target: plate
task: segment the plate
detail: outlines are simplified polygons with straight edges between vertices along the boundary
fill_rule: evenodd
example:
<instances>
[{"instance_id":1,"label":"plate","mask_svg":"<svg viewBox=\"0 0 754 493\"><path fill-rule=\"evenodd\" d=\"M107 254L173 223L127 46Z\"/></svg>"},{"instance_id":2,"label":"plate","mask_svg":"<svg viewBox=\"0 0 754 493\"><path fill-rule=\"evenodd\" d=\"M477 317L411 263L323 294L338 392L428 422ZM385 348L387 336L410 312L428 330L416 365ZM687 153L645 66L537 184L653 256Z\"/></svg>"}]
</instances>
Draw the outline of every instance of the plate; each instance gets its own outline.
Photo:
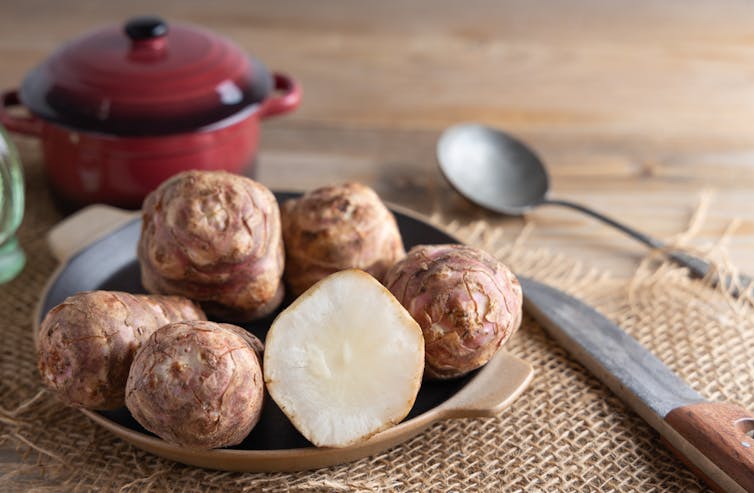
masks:
<instances>
[{"instance_id":1,"label":"plate","mask_svg":"<svg viewBox=\"0 0 754 493\"><path fill-rule=\"evenodd\" d=\"M445 381L424 381L408 417L396 426L375 435L365 442L343 448L315 448L298 432L271 399L267 396L260 421L242 443L234 447L205 451L192 450L169 444L140 426L125 408L112 411L80 410L88 417L121 438L149 452L187 464L222 470L255 472L294 471L323 467L350 461L381 452L418 434L436 421L449 418L497 415L523 391L532 377L532 368L528 363L501 350L485 367L460 379ZM61 260L61 265L48 282L35 315L35 328L49 310L67 297L80 291L101 289L143 293L136 253L141 224L141 218L102 206L91 206L66 220L54 229L48 237L53 251ZM409 211L391 207L398 223L406 248L421 244L457 243L457 240ZM269 317L243 326L263 340L277 311ZM280 202L297 194L275 193Z\"/></svg>"}]
</instances>

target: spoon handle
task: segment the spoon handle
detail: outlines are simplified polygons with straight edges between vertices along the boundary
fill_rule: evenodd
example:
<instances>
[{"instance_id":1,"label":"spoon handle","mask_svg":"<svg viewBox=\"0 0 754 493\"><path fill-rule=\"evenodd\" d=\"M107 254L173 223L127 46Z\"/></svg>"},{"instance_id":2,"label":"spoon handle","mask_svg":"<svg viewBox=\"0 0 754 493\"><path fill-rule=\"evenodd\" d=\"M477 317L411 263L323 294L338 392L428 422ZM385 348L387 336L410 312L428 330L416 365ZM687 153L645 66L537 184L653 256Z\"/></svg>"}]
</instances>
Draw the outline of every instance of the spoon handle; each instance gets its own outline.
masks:
<instances>
[{"instance_id":1,"label":"spoon handle","mask_svg":"<svg viewBox=\"0 0 754 493\"><path fill-rule=\"evenodd\" d=\"M682 266L687 267L694 277L702 278L706 276L711 268L709 263L695 256L677 250L666 252L666 255L673 261ZM717 274L712 280L713 285L718 285L722 283L723 287L734 297L739 297L744 293L748 292L754 281L750 276L739 273L735 276L728 274L721 276Z\"/></svg>"},{"instance_id":2,"label":"spoon handle","mask_svg":"<svg viewBox=\"0 0 754 493\"><path fill-rule=\"evenodd\" d=\"M657 239L602 214L586 206L566 200L554 199L545 199L541 204L546 205L557 205L567 207L584 213L626 234L641 243L653 249L663 249L667 247L665 243ZM693 277L704 278L710 271L711 267L709 263L693 255L680 251L666 251L666 256L679 265L688 268ZM733 296L737 297L748 290L753 281L751 277L741 274L734 279L731 275L725 275L722 280L718 277L712 281L716 285L722 281L723 285Z\"/></svg>"}]
</instances>

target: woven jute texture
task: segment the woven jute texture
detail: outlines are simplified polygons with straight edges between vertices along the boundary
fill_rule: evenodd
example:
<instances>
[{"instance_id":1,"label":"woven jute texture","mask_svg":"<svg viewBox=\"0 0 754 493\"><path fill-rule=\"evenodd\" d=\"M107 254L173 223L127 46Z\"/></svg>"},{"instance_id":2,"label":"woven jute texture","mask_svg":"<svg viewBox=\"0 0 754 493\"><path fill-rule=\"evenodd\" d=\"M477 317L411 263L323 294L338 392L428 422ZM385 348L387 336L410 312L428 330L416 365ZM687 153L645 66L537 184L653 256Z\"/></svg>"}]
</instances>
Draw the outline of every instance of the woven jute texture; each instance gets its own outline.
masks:
<instances>
[{"instance_id":1,"label":"woven jute texture","mask_svg":"<svg viewBox=\"0 0 754 493\"><path fill-rule=\"evenodd\" d=\"M506 349L531 363L537 372L531 385L512 406L496 418L447 420L436 424L417 437L380 455L323 470L288 474L247 474L220 472L185 466L150 455L108 434L75 410L66 408L40 386L32 338L31 314L44 285L56 265L45 243L45 233L61 218L45 192L42 171L32 166L27 171L29 201L20 239L30 259L21 277L0 289L0 323L2 338L0 362L0 443L19 452L0 457L0 491L247 491L524 491L528 492L577 491L704 491L704 486L662 446L657 434L547 336L529 317ZM623 327L710 400L727 400L754 410L754 316L750 300L736 301L703 281L690 281L683 271L659 261L657 255L649 255L632 280L617 280L550 252L527 250L525 241L503 242L496 229L484 224L448 224L438 215L434 219L464 240L495 253L518 272L537 277L584 299Z\"/></svg>"}]
</instances>

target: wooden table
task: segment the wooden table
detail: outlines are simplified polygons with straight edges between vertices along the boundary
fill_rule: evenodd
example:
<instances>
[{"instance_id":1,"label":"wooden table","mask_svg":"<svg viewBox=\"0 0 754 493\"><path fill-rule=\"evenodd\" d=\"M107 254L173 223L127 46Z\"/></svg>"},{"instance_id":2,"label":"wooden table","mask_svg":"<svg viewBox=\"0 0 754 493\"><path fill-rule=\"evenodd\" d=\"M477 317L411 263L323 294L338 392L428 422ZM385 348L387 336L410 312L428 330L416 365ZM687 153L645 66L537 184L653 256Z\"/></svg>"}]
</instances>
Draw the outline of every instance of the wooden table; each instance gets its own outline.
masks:
<instances>
[{"instance_id":1,"label":"wooden table","mask_svg":"<svg viewBox=\"0 0 754 493\"><path fill-rule=\"evenodd\" d=\"M549 164L554 195L584 202L665 239L684 230L704 191L709 191L709 213L693 243L700 247L717 241L735 218L738 222L728 241L730 256L742 270L754 273L754 208L749 207L754 186L754 6L743 0L697 4L691 9L686 2L626 2L622 4L577 0L531 5L527 2L473 1L368 2L244 1L185 1L156 6L154 2L38 2L8 0L0 8L0 87L17 87L26 72L63 42L93 27L145 12L202 24L230 38L277 70L282 68L300 79L306 91L299 112L264 125L259 180L274 188L309 188L338 180L357 179L374 186L386 199L427 213L438 208L466 219L488 216L458 198L437 171L434 144L443 128L460 121L479 121L507 129L531 143ZM534 226L529 244L558 250L619 275L629 275L646 250L588 218L566 210L543 208L521 218L499 218L513 240L526 220Z\"/></svg>"},{"instance_id":2,"label":"wooden table","mask_svg":"<svg viewBox=\"0 0 754 493\"><path fill-rule=\"evenodd\" d=\"M305 189L345 179L357 179L375 187L384 198L427 214L436 210L466 220L485 218L499 222L512 241L527 222L533 225L528 244L556 250L619 276L629 276L646 251L640 246L588 218L567 210L544 208L520 218L500 218L481 211L458 198L438 173L433 149L440 131L459 121L479 121L507 129L529 142L549 164L554 195L583 202L665 239L685 230L703 194L707 193L708 213L691 243L700 247L714 243L727 231L730 257L742 270L754 274L754 12L754 4L744 0L688 4L683 1L606 2L579 0L541 3L488 0L455 1L371 2L276 0L206 2L195 0L156 5L154 1L117 2L5 0L0 7L0 88L16 87L27 72L66 40L102 23L119 23L133 15L154 12L168 19L194 22L224 34L274 68L285 70L300 80L306 92L299 112L264 124L259 179L272 188ZM39 159L35 142L18 137L24 160Z\"/></svg>"}]
</instances>

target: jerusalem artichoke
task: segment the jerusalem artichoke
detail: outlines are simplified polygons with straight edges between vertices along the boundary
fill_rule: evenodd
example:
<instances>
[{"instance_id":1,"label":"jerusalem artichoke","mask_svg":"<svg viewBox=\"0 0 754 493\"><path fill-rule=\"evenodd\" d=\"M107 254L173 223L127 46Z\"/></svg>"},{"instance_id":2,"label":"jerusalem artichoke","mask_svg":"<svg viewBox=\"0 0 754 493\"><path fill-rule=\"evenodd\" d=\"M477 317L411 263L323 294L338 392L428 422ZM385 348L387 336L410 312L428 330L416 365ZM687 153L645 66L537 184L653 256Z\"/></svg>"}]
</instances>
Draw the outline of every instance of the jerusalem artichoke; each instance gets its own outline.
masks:
<instances>
[{"instance_id":1,"label":"jerusalem artichoke","mask_svg":"<svg viewBox=\"0 0 754 493\"><path fill-rule=\"evenodd\" d=\"M504 265L486 252L469 246L457 245L423 245L412 248L406 257L392 267L386 276L385 284L421 326L425 338L426 376L440 379L460 376L485 364L519 327L522 316L522 290L514 274Z\"/></svg>"},{"instance_id":2,"label":"jerusalem artichoke","mask_svg":"<svg viewBox=\"0 0 754 493\"><path fill-rule=\"evenodd\" d=\"M186 320L204 320L205 316L201 309L188 299L174 296L150 296L111 291L92 291L79 293L68 298L52 309L45 317L39 329L37 342L39 370L45 385L55 391L60 400L71 406L95 409L114 409L124 405L124 391L129 370L134 354L140 346L155 330L168 323Z\"/></svg>"},{"instance_id":3,"label":"jerusalem artichoke","mask_svg":"<svg viewBox=\"0 0 754 493\"><path fill-rule=\"evenodd\" d=\"M279 209L274 195L264 186L248 178L224 172L188 171L174 176L149 195L144 202L142 230L138 250L143 284L149 292L182 295L200 302L207 312L229 320L247 321L266 316L278 306L283 296L282 276L284 260Z\"/></svg>"}]
</instances>

